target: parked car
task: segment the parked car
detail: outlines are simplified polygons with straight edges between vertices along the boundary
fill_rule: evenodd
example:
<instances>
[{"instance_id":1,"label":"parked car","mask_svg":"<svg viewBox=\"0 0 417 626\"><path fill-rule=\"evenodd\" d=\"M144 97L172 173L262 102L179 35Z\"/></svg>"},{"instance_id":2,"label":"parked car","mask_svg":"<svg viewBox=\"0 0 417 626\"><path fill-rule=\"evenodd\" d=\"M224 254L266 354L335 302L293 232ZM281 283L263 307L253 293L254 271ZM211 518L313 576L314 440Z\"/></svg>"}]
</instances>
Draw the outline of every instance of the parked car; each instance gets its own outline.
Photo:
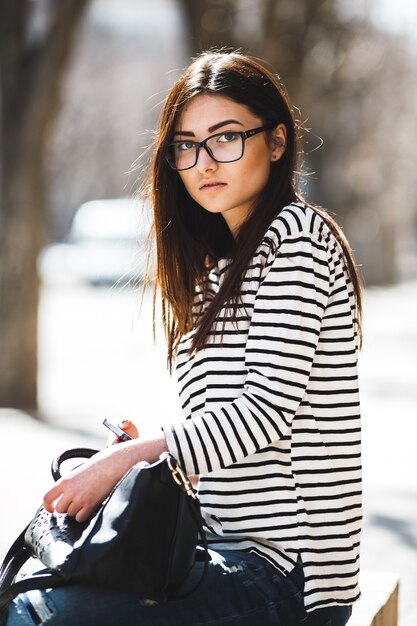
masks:
<instances>
[{"instance_id":1,"label":"parked car","mask_svg":"<svg viewBox=\"0 0 417 626\"><path fill-rule=\"evenodd\" d=\"M117 285L124 286L129 283L137 283L142 281L145 276L147 243L151 222L149 207L146 201L127 198L88 201L81 205L75 214L66 243L56 243L45 247L40 256L38 265L42 283L83 283L96 286L105 285Z\"/></svg>"}]
</instances>

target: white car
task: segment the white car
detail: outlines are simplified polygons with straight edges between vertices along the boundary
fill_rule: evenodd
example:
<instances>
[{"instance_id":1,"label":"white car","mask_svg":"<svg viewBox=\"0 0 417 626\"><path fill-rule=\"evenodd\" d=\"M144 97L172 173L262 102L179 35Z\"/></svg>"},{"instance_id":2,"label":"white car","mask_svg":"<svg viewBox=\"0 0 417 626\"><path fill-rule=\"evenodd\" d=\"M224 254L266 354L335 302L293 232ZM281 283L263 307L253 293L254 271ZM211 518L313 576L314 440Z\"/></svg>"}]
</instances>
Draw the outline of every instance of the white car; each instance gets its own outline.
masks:
<instances>
[{"instance_id":1,"label":"white car","mask_svg":"<svg viewBox=\"0 0 417 626\"><path fill-rule=\"evenodd\" d=\"M83 283L91 285L114 285L122 287L128 284L141 282L145 276L147 246L151 225L150 213L148 203L143 200L134 200L130 198L120 198L89 201L81 205L74 216L67 243L52 244L44 248L40 255L38 265L42 282L55 284L60 283Z\"/></svg>"}]
</instances>

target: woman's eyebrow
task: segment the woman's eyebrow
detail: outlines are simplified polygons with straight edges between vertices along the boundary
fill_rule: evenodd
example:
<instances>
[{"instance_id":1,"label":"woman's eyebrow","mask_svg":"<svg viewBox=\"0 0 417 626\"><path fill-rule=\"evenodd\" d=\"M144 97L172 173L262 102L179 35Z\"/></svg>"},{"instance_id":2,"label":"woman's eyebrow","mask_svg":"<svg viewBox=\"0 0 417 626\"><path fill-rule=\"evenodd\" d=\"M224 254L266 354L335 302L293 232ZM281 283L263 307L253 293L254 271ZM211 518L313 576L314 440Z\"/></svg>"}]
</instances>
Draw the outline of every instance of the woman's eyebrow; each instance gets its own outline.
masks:
<instances>
[{"instance_id":1,"label":"woman's eyebrow","mask_svg":"<svg viewBox=\"0 0 417 626\"><path fill-rule=\"evenodd\" d=\"M217 130L226 125L234 123L239 125L242 126L244 125L242 123L238 121L233 119L229 119L218 123L208 128L208 132L211 133ZM193 132L180 130L173 133L173 136L178 135L193 137L196 135Z\"/></svg>"}]
</instances>

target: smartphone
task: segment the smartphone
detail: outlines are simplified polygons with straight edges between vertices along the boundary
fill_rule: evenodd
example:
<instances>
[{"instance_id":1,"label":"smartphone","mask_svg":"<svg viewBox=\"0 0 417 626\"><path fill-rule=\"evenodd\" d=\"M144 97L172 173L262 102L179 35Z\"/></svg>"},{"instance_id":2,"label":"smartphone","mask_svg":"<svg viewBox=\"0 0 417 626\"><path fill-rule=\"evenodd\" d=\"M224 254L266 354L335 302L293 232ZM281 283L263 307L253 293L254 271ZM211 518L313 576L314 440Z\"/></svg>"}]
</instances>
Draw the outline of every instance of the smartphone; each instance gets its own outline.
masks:
<instances>
[{"instance_id":1,"label":"smartphone","mask_svg":"<svg viewBox=\"0 0 417 626\"><path fill-rule=\"evenodd\" d=\"M110 430L122 441L128 441L132 439L132 437L126 433L121 429L110 422L106 419L104 419L102 423L106 427Z\"/></svg>"}]
</instances>

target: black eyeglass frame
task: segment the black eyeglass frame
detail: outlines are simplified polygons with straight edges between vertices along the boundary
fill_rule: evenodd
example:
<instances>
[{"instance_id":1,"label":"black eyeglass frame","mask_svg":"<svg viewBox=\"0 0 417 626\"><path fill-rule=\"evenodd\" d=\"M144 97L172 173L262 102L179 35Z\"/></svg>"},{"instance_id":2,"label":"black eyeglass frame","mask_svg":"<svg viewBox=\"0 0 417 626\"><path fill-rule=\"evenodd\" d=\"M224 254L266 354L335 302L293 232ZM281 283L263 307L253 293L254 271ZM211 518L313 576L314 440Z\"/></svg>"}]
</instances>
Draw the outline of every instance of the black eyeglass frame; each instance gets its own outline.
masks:
<instances>
[{"instance_id":1,"label":"black eyeglass frame","mask_svg":"<svg viewBox=\"0 0 417 626\"><path fill-rule=\"evenodd\" d=\"M205 148L207 152L214 161L221 163L228 163L238 161L243 157L245 149L245 144L246 140L266 130L270 130L278 125L278 123L270 123L259 127L245 131L225 131L211 135L202 141L200 142L184 139L186 140L170 142L167 147L167 152L165 157L170 167L176 171L183 171L194 168L197 163L201 148ZM242 153L238 158L224 161L215 158L211 150L207 145L207 142L214 137L219 137L228 133L231 134L240 136L242 140ZM186 142L194 144L196 151L196 156L194 164L185 168L178 168L170 162L168 151L171 146L173 146Z\"/></svg>"}]
</instances>

